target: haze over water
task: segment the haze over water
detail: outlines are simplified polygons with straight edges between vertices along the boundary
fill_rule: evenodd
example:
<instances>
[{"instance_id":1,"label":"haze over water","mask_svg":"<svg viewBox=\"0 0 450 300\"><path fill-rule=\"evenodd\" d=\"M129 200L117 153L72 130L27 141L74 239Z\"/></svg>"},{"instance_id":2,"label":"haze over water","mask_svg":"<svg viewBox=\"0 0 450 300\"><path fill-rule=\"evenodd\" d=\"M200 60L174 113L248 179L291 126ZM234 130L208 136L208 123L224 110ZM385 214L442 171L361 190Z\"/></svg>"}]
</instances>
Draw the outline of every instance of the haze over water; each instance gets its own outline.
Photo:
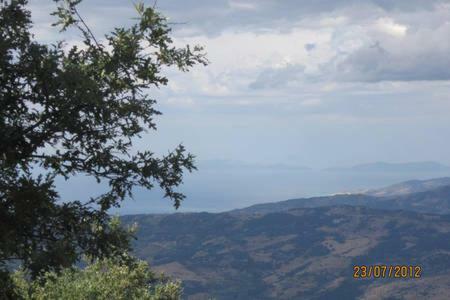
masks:
<instances>
[{"instance_id":1,"label":"haze over water","mask_svg":"<svg viewBox=\"0 0 450 300\"><path fill-rule=\"evenodd\" d=\"M338 193L356 192L368 189L377 188L413 179L426 179L450 176L450 170L382 171L326 170L291 169L284 167L267 167L245 166L236 165L227 167L210 165L186 176L184 185L180 188L187 196L178 212L200 211L217 212L240 208L259 203L280 201L295 198L321 196ZM115 212L122 214L159 213L176 212L168 199L162 199L163 193L156 189L152 191L137 190L135 194L135 200L125 201L121 209ZM85 199L101 191L101 187L86 178L78 178L68 182L59 182L62 199ZM74 186L81 187L76 189L71 188Z\"/></svg>"}]
</instances>

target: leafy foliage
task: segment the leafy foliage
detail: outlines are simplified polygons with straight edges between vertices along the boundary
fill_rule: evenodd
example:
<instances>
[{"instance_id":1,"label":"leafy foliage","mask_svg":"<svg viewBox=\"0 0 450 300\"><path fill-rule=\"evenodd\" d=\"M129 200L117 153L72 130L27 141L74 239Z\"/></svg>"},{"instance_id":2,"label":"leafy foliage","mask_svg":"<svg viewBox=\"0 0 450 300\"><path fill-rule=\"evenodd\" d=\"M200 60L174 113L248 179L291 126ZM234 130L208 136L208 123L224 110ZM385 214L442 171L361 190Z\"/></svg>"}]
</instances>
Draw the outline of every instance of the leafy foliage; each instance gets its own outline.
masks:
<instances>
[{"instance_id":1,"label":"leafy foliage","mask_svg":"<svg viewBox=\"0 0 450 300\"><path fill-rule=\"evenodd\" d=\"M89 299L107 300L112 299L122 300L132 299L155 300L159 299L164 300L179 299L181 295L181 287L179 282L170 281L163 276L158 276L151 272L146 262L140 261L134 261L128 264L123 264L111 259L106 259L97 261L83 269L73 268L64 269L61 273L49 272L33 281L28 280L25 272L21 271L15 273L13 279L15 283L17 296L25 300L64 299L70 300Z\"/></svg>"},{"instance_id":2,"label":"leafy foliage","mask_svg":"<svg viewBox=\"0 0 450 300\"><path fill-rule=\"evenodd\" d=\"M0 0L0 117L0 278L4 278L0 284L3 289L7 286L7 263L19 259L34 277L44 272L71 266L84 253L94 258L122 255L128 248L128 233L117 226L111 226L108 209L119 206L121 201L132 196L133 188L138 186L150 189L158 184L177 209L185 196L174 189L182 183L183 172L194 170L193 156L181 145L163 157L157 157L151 150L133 151L133 139L140 137L143 132L157 129L153 118L161 113L154 109L155 100L148 97L147 89L167 84L168 80L161 72L163 68L173 66L185 72L194 65L207 63L201 47L174 48L167 20L152 8L137 3L137 23L128 28L118 27L101 42L97 40L77 10L80 0L55 0L57 8L54 14L58 20L55 24L63 31L70 27L78 28L83 37L83 46L68 48L62 41L52 45L38 43L30 33L31 22L26 0ZM110 188L106 193L83 202L77 201L62 203L54 186L54 179L59 176L67 179L78 174L93 177L99 182L107 182Z\"/></svg>"}]
</instances>

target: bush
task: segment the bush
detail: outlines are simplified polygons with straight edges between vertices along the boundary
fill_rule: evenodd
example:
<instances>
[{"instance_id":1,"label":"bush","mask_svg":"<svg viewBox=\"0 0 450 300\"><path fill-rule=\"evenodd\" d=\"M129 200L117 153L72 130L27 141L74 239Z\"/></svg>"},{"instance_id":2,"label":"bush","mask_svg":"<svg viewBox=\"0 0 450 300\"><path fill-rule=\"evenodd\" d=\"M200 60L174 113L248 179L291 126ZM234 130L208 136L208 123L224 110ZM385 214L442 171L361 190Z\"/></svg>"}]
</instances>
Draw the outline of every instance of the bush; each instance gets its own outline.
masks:
<instances>
[{"instance_id":1,"label":"bush","mask_svg":"<svg viewBox=\"0 0 450 300\"><path fill-rule=\"evenodd\" d=\"M181 287L180 282L171 281L166 277L162 275L157 275L151 271L147 263L143 261L133 261L130 263L120 263L110 259L106 259L97 261L82 269L78 268L72 268L64 269L61 273L49 272L33 280L29 280L29 278L24 271L17 271L13 276L16 292L22 299L29 300L65 299L70 300L88 299L103 300L140 299L165 300L180 299L181 295Z\"/></svg>"}]
</instances>

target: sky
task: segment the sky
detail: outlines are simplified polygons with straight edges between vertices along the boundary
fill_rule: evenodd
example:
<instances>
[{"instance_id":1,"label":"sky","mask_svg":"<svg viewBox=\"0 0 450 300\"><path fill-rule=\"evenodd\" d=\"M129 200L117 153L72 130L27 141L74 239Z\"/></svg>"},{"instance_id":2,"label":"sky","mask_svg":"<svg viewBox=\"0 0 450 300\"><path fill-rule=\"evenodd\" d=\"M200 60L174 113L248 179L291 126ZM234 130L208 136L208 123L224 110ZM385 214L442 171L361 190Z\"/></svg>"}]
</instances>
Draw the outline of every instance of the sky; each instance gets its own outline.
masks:
<instances>
[{"instance_id":1,"label":"sky","mask_svg":"<svg viewBox=\"0 0 450 300\"><path fill-rule=\"evenodd\" d=\"M432 161L450 164L448 132L450 125L450 0L284 0L161 0L153 1L144 2L157 7L173 24L173 35L176 45L199 44L205 47L210 64L206 67L199 66L186 73L171 69L165 71L170 80L168 86L150 92L158 101L158 109L164 113L157 120L159 129L136 142L136 147L165 153L181 142L201 161L238 161L245 164L306 166L315 169L354 165L376 161L399 162ZM93 1L85 0L80 6L80 12L98 37L118 26L127 26L136 15L132 1L107 0ZM71 45L80 40L79 36L70 32L63 37L50 25L55 20L48 14L55 7L51 0L29 0L35 26L33 31L38 40L48 42L63 38Z\"/></svg>"}]
</instances>

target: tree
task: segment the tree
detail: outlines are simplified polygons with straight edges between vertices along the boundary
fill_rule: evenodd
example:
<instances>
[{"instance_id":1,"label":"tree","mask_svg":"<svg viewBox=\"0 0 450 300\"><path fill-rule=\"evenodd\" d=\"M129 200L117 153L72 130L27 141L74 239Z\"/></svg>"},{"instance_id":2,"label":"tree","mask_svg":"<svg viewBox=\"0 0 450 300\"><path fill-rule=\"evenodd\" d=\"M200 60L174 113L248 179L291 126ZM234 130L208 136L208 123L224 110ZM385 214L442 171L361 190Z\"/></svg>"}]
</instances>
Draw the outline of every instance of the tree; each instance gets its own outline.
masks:
<instances>
[{"instance_id":1,"label":"tree","mask_svg":"<svg viewBox=\"0 0 450 300\"><path fill-rule=\"evenodd\" d=\"M0 287L8 287L8 263L17 259L35 276L45 272L70 266L84 254L96 258L119 255L129 248L128 235L120 226L111 226L108 212L111 207L119 207L122 200L133 196L133 188L137 186L151 189L158 184L177 209L185 196L175 190L182 182L184 172L194 170L193 156L181 145L163 157L157 157L151 150L133 151L133 140L140 137L143 132L157 129L153 118L161 113L154 108L155 101L147 96L148 89L166 85L169 80L161 73L162 68L173 66L182 71L187 71L196 64L208 64L200 46L179 48L173 46L170 27L166 19L151 7L146 7L140 3L136 5L138 16L137 22L129 28L119 27L106 36L104 42L98 41L77 10L80 0L55 0L57 8L53 14L58 20L54 25L64 31L70 27L76 28L83 36L83 47L67 47L62 41L52 45L38 43L30 33L30 13L26 8L27 0L0 0L0 240ZM105 194L83 201L62 203L54 186L55 177L61 176L67 179L78 174L90 176L101 182L107 182L110 188Z\"/></svg>"}]
</instances>

